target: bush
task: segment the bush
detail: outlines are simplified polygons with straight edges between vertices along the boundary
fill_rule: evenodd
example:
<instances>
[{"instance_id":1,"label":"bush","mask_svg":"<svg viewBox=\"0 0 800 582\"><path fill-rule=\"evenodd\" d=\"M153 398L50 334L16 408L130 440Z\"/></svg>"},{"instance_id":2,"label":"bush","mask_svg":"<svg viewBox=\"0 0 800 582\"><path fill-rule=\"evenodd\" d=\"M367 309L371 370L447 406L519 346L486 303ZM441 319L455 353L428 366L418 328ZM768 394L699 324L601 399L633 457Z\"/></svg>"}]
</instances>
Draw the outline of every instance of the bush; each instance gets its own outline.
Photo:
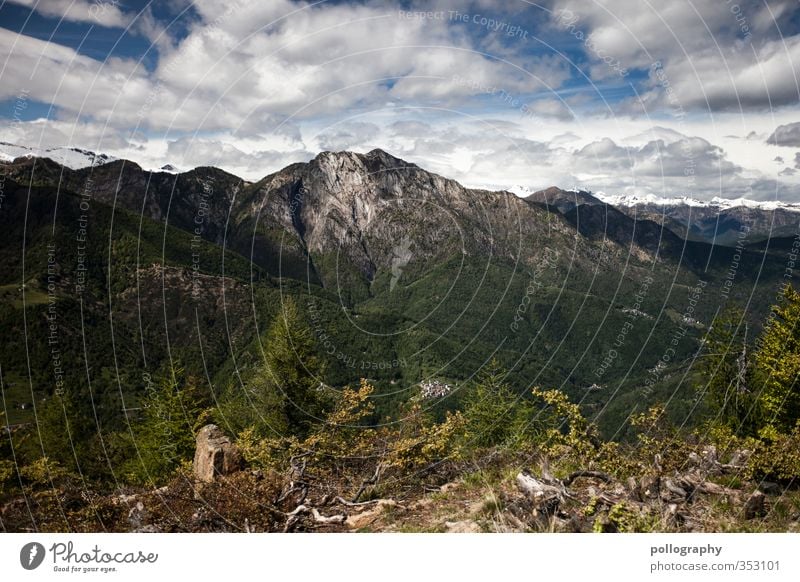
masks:
<instances>
[{"instance_id":1,"label":"bush","mask_svg":"<svg viewBox=\"0 0 800 582\"><path fill-rule=\"evenodd\" d=\"M689 454L697 448L687 440L688 435L684 434L674 425L670 422L663 405L657 405L649 408L646 412L631 416L630 424L638 430L636 450L641 468L649 468L658 454L660 460L661 468L666 472L680 469L684 467Z\"/></svg>"},{"instance_id":2,"label":"bush","mask_svg":"<svg viewBox=\"0 0 800 582\"><path fill-rule=\"evenodd\" d=\"M800 479L800 422L799 422L789 434L775 433L772 438L754 442L751 455L749 459L746 476L751 479L762 480L771 480L786 483Z\"/></svg>"},{"instance_id":3,"label":"bush","mask_svg":"<svg viewBox=\"0 0 800 582\"><path fill-rule=\"evenodd\" d=\"M11 483L16 473L15 466L13 462L8 460L0 460L0 493L4 492L7 483Z\"/></svg>"}]
</instances>

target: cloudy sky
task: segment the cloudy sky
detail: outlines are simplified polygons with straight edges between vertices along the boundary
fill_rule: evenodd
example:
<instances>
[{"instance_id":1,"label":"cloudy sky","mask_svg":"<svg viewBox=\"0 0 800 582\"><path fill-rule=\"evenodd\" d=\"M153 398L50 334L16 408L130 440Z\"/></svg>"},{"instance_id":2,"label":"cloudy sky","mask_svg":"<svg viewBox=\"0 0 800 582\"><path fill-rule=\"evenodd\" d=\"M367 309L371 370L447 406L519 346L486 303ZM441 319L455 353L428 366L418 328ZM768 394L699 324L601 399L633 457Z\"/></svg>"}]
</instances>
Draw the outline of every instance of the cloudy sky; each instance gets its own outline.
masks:
<instances>
[{"instance_id":1,"label":"cloudy sky","mask_svg":"<svg viewBox=\"0 0 800 582\"><path fill-rule=\"evenodd\" d=\"M213 165L254 180L293 162L308 160L324 149L366 151L377 147L469 185L499 189L514 185L578 187L613 194L800 200L800 6L796 0L546 0L370 1L218 0L145 2L134 0L11 0L0 4L0 141L40 147L71 146L102 151L136 161L146 167Z\"/></svg>"}]
</instances>

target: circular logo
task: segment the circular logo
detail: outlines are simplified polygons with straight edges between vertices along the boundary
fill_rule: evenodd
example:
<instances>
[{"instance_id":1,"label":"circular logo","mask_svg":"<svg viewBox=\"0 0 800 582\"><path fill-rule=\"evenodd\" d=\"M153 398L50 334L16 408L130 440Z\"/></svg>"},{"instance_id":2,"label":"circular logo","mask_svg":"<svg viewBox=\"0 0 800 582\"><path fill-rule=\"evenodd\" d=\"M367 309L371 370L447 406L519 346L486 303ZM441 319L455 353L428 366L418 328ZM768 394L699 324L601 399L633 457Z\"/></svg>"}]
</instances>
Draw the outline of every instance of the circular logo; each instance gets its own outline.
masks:
<instances>
[{"instance_id":1,"label":"circular logo","mask_svg":"<svg viewBox=\"0 0 800 582\"><path fill-rule=\"evenodd\" d=\"M20 552L20 562L23 568L27 570L33 570L40 566L45 557L45 549L43 545L37 542L30 542L23 546Z\"/></svg>"}]
</instances>

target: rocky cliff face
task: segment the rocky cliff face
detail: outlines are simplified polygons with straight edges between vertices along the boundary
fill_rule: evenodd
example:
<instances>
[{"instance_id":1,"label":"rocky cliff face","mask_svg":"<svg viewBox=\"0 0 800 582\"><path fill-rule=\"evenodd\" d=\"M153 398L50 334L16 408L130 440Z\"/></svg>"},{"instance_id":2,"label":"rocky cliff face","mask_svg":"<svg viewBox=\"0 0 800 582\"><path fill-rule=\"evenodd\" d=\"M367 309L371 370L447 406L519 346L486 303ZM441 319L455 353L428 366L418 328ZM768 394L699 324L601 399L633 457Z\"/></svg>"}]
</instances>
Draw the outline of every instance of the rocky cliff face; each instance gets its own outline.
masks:
<instances>
[{"instance_id":1,"label":"rocky cliff face","mask_svg":"<svg viewBox=\"0 0 800 582\"><path fill-rule=\"evenodd\" d=\"M426 171L377 149L365 154L324 152L306 164L296 164L265 178L250 188L237 211L237 230L258 233L281 232L281 251L297 252L301 248L310 255L323 280L330 284L331 272L324 265L353 265L370 281L379 269L391 269L407 248L411 257L407 263L431 263L458 254L481 254L532 263L543 247L543 238L567 240L575 230L565 221L527 203L510 193L467 189L454 181Z\"/></svg>"}]
</instances>

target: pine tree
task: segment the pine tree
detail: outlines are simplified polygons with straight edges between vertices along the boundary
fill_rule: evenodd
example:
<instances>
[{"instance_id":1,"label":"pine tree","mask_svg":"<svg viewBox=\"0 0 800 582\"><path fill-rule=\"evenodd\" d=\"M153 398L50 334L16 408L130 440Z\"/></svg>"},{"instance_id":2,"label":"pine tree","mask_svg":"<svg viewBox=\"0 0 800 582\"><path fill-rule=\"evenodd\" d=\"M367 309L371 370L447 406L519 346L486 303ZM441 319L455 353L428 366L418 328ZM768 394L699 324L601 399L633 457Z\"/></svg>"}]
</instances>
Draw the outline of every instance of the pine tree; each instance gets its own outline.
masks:
<instances>
[{"instance_id":1,"label":"pine tree","mask_svg":"<svg viewBox=\"0 0 800 582\"><path fill-rule=\"evenodd\" d=\"M315 350L315 344L312 332L301 318L296 303L288 297L284 302L281 312L269 328L266 336L265 361L267 370L286 399L284 408L291 431L303 434L320 419L324 408L322 386L324 367Z\"/></svg>"},{"instance_id":2,"label":"pine tree","mask_svg":"<svg viewBox=\"0 0 800 582\"><path fill-rule=\"evenodd\" d=\"M487 447L505 443L525 430L530 417L530 403L514 393L505 380L507 373L496 360L492 360L485 370L481 372L478 380L466 400L463 413L466 420L466 433L468 446Z\"/></svg>"},{"instance_id":3,"label":"pine tree","mask_svg":"<svg viewBox=\"0 0 800 582\"><path fill-rule=\"evenodd\" d=\"M750 433L756 425L757 408L753 392L753 362L747 343L748 326L743 311L737 308L729 308L718 317L708 335L705 342L700 368L704 381L699 387L713 417L714 422L726 426L740 433Z\"/></svg>"},{"instance_id":4,"label":"pine tree","mask_svg":"<svg viewBox=\"0 0 800 582\"><path fill-rule=\"evenodd\" d=\"M42 402L37 408L37 430L34 434L40 438L40 450L35 451L74 474L82 474L85 469L83 465L86 441L91 437L91 429L95 426L94 421L85 415L78 404L78 400L69 388L64 391L54 394Z\"/></svg>"},{"instance_id":5,"label":"pine tree","mask_svg":"<svg viewBox=\"0 0 800 582\"><path fill-rule=\"evenodd\" d=\"M257 436L264 437L284 436L290 434L305 436L313 425L322 417L325 401L322 386L324 367L315 350L315 344L312 332L303 321L293 300L287 298L277 316L268 329L263 340L263 361L244 383L244 387L235 386L230 389L218 412L222 423L237 434L245 428L252 428Z\"/></svg>"},{"instance_id":6,"label":"pine tree","mask_svg":"<svg viewBox=\"0 0 800 582\"><path fill-rule=\"evenodd\" d=\"M194 386L184 380L183 369L171 366L160 383L149 387L143 402L143 419L133 427L132 445L136 452L134 456L128 460L123 470L132 481L143 483L156 483L162 481L172 473L182 461L191 459L194 451L195 443L195 429L202 412Z\"/></svg>"},{"instance_id":7,"label":"pine tree","mask_svg":"<svg viewBox=\"0 0 800 582\"><path fill-rule=\"evenodd\" d=\"M790 285L786 285L781 302L772 308L769 320L765 326L759 342L756 358L760 381L760 394L759 398L766 428L770 431L789 433L800 418L800 388L797 383L800 371L800 294Z\"/></svg>"}]
</instances>

